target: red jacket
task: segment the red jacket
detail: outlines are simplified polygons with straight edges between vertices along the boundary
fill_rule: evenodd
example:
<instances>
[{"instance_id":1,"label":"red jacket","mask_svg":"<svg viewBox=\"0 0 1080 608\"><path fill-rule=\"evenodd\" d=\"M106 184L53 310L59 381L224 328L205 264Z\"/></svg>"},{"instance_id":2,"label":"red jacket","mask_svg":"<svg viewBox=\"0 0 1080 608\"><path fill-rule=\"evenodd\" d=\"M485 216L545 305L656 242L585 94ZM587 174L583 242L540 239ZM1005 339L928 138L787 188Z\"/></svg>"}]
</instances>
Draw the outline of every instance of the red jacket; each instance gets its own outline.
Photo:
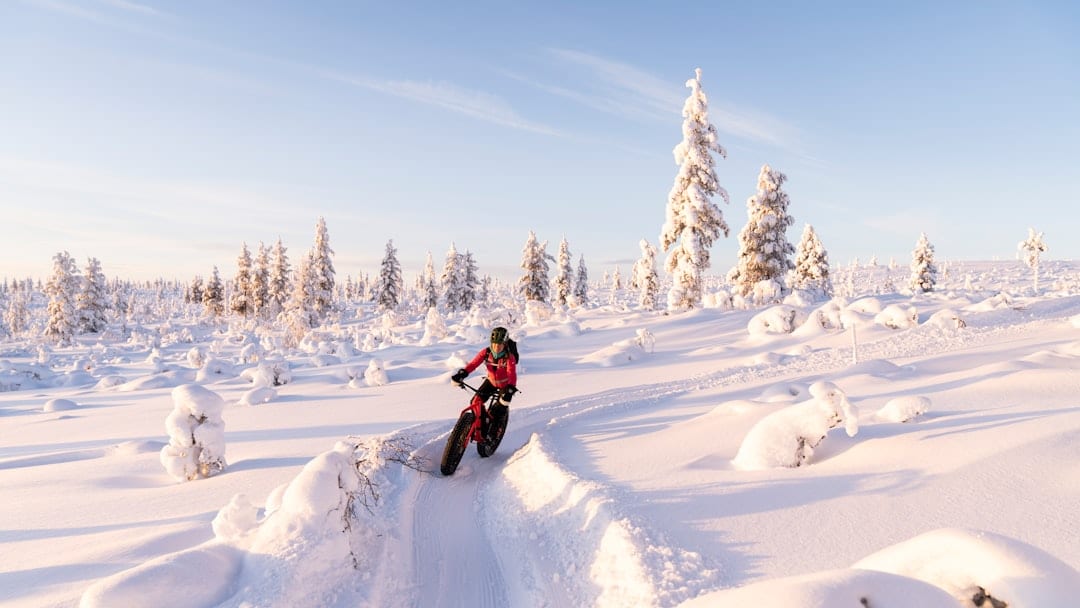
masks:
<instances>
[{"instance_id":1,"label":"red jacket","mask_svg":"<svg viewBox=\"0 0 1080 608\"><path fill-rule=\"evenodd\" d=\"M516 359L504 348L504 354L501 358L495 359L490 348L483 348L465 367L466 372L471 373L483 363L486 365L488 381L497 388L503 388L517 383L516 374Z\"/></svg>"}]
</instances>

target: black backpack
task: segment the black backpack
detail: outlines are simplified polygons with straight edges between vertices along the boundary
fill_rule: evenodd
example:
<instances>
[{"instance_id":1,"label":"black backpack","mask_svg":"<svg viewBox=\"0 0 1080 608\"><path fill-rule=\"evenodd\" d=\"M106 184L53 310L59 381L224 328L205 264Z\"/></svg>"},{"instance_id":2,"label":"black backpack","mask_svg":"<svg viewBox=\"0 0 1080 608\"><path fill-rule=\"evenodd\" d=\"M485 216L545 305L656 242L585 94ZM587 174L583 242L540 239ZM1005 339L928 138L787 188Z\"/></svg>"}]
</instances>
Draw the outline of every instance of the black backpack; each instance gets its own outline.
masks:
<instances>
[{"instance_id":1,"label":"black backpack","mask_svg":"<svg viewBox=\"0 0 1080 608\"><path fill-rule=\"evenodd\" d=\"M512 355L515 361L515 364L519 363L520 358L516 342L508 337L506 340L506 347L510 355Z\"/></svg>"}]
</instances>

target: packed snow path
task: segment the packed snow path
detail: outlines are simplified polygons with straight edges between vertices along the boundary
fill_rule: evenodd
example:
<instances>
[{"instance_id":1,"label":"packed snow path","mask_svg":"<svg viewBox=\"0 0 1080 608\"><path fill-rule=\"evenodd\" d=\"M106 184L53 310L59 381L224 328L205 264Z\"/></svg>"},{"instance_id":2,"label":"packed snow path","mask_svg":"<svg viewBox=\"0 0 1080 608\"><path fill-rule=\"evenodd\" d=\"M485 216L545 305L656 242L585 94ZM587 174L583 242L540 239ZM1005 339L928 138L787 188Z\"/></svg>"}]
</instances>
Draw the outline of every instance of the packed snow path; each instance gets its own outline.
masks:
<instances>
[{"instance_id":1,"label":"packed snow path","mask_svg":"<svg viewBox=\"0 0 1080 608\"><path fill-rule=\"evenodd\" d=\"M568 401L527 407L522 397L512 410L510 427L497 455L481 460L471 443L455 475L444 478L436 469L452 420L447 418L442 433L425 424L427 442L417 453L428 462L430 474L412 475L408 487L402 488L397 527L403 535L387 547L383 581L374 583L378 605L403 606L454 606L465 600L477 607L512 605L516 599L558 605L560 596L571 602L589 598L598 603L612 591L604 585L618 587L652 570L656 577L645 582L640 597L655 605L675 605L718 583L714 572L698 556L677 550L671 556L627 564L632 572L605 572L599 581L587 571L572 571L576 567L586 568L597 546L575 546L569 539L516 538L509 528L531 511L527 504L490 504L494 487L507 484L506 477L514 475L509 465L540 445L548 453L557 448L546 437L572 434L574 424L584 417L600 416L614 408L644 412L660 407L677 396L705 389L755 383L813 372L819 373L849 367L853 359L850 348L820 350L776 363L722 369L707 375L597 393ZM1019 326L976 328L942 339L942 334L929 328L893 334L859 346L860 359L891 359L938 354L1023 333ZM558 471L559 481L539 476L519 483L586 485L603 494L619 493L594 482L582 482L573 471ZM636 546L629 552L646 557L657 547ZM615 501L605 500L602 509L617 511ZM613 511L605 516L616 522L623 515ZM647 531L634 540L649 545ZM565 461L549 453L547 461ZM671 577L671 569L686 576ZM591 515L582 514L582 525Z\"/></svg>"}]
</instances>

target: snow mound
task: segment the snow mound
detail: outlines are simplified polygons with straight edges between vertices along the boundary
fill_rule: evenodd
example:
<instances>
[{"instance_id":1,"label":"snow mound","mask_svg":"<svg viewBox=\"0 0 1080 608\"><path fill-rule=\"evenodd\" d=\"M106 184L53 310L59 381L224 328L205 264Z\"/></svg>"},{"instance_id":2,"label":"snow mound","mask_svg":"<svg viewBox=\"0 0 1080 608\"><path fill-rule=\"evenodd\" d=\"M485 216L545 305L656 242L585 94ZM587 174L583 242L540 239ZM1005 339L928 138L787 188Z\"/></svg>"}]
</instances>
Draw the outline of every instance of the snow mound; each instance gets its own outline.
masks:
<instances>
[{"instance_id":1,"label":"snow mound","mask_svg":"<svg viewBox=\"0 0 1080 608\"><path fill-rule=\"evenodd\" d=\"M610 346L594 352L579 359L578 363L590 363L597 364L603 367L610 367L627 364L641 359L646 355L652 353L655 346L655 340L652 334L646 329L638 329L635 337L619 341Z\"/></svg>"},{"instance_id":2,"label":"snow mound","mask_svg":"<svg viewBox=\"0 0 1080 608\"><path fill-rule=\"evenodd\" d=\"M211 542L181 552L170 554L97 581L85 591L79 604L79 608L114 608L120 606L153 606L157 608L198 608L215 606L228 597L230 585L239 572L242 552L238 549L220 542Z\"/></svg>"},{"instance_id":3,"label":"snow mound","mask_svg":"<svg viewBox=\"0 0 1080 608\"><path fill-rule=\"evenodd\" d=\"M855 568L893 573L925 581L943 589L959 600L970 602L977 594L982 593L1010 606L1029 607L1075 606L1080 595L1080 573L1062 561L1037 548L1020 541L986 531L946 528L926 533L873 554L854 564Z\"/></svg>"},{"instance_id":4,"label":"snow mound","mask_svg":"<svg viewBox=\"0 0 1080 608\"><path fill-rule=\"evenodd\" d=\"M770 334L789 334L806 321L805 314L795 307L787 305L781 305L772 307L752 317L747 326L747 330L750 335L759 336Z\"/></svg>"},{"instance_id":5,"label":"snow mound","mask_svg":"<svg viewBox=\"0 0 1080 608\"><path fill-rule=\"evenodd\" d=\"M908 329L918 326L918 312L913 306L903 307L895 304L891 304L874 316L874 323L892 329Z\"/></svg>"},{"instance_id":6,"label":"snow mound","mask_svg":"<svg viewBox=\"0 0 1080 608\"><path fill-rule=\"evenodd\" d=\"M78 404L71 400L59 398L55 398L46 401L43 407L43 412L53 412L71 410L78 408Z\"/></svg>"},{"instance_id":7,"label":"snow mound","mask_svg":"<svg viewBox=\"0 0 1080 608\"><path fill-rule=\"evenodd\" d=\"M528 444L512 455L497 480L483 488L479 503L483 505L481 517L490 537L508 540L497 545L504 563L516 565L523 578L534 583L510 590L523 596L508 598L511 606L559 605L560 598L573 605L604 606L644 606L671 605L698 595L704 589L713 588L718 572L705 566L700 555L653 542L647 533L616 513L616 503L601 484L580 479L561 467L546 449L539 435L533 434Z\"/></svg>"},{"instance_id":8,"label":"snow mound","mask_svg":"<svg viewBox=\"0 0 1080 608\"><path fill-rule=\"evenodd\" d=\"M853 437L858 431L857 415L843 391L833 383L820 381L810 386L809 391L813 399L787 407L767 415L751 428L741 445L732 463L739 470L759 470L780 467L797 467L807 463L830 429L844 423L847 434Z\"/></svg>"},{"instance_id":9,"label":"snow mound","mask_svg":"<svg viewBox=\"0 0 1080 608\"><path fill-rule=\"evenodd\" d=\"M242 394L238 402L241 405L248 405L248 406L268 403L276 399L278 395L277 390L265 386L251 389Z\"/></svg>"},{"instance_id":10,"label":"snow mound","mask_svg":"<svg viewBox=\"0 0 1080 608\"><path fill-rule=\"evenodd\" d=\"M889 422L903 423L908 422L928 411L931 405L931 400L923 396L904 396L889 400L875 415L878 420Z\"/></svg>"},{"instance_id":11,"label":"snow mound","mask_svg":"<svg viewBox=\"0 0 1080 608\"><path fill-rule=\"evenodd\" d=\"M681 604L679 608L713 608L717 607L760 608L837 608L841 607L862 608L958 608L958 604L949 594L934 586L914 579L883 572L849 569L826 571L812 574L768 580L733 589L714 592Z\"/></svg>"}]
</instances>

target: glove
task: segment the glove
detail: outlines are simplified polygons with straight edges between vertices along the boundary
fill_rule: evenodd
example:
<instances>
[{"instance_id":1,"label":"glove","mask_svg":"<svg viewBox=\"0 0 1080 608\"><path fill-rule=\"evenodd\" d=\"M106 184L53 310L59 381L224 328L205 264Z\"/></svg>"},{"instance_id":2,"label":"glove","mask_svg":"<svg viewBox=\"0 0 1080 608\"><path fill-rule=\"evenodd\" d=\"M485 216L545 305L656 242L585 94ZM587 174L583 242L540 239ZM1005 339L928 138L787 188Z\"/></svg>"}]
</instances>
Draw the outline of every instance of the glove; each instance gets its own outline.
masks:
<instances>
[{"instance_id":1,"label":"glove","mask_svg":"<svg viewBox=\"0 0 1080 608\"><path fill-rule=\"evenodd\" d=\"M499 400L501 404L505 405L509 405L515 392L519 392L518 391L515 386L511 385L506 387L502 389Z\"/></svg>"},{"instance_id":2,"label":"glove","mask_svg":"<svg viewBox=\"0 0 1080 608\"><path fill-rule=\"evenodd\" d=\"M456 373L451 376L451 381L456 384L460 384L466 378L468 374L465 369L459 369Z\"/></svg>"}]
</instances>

